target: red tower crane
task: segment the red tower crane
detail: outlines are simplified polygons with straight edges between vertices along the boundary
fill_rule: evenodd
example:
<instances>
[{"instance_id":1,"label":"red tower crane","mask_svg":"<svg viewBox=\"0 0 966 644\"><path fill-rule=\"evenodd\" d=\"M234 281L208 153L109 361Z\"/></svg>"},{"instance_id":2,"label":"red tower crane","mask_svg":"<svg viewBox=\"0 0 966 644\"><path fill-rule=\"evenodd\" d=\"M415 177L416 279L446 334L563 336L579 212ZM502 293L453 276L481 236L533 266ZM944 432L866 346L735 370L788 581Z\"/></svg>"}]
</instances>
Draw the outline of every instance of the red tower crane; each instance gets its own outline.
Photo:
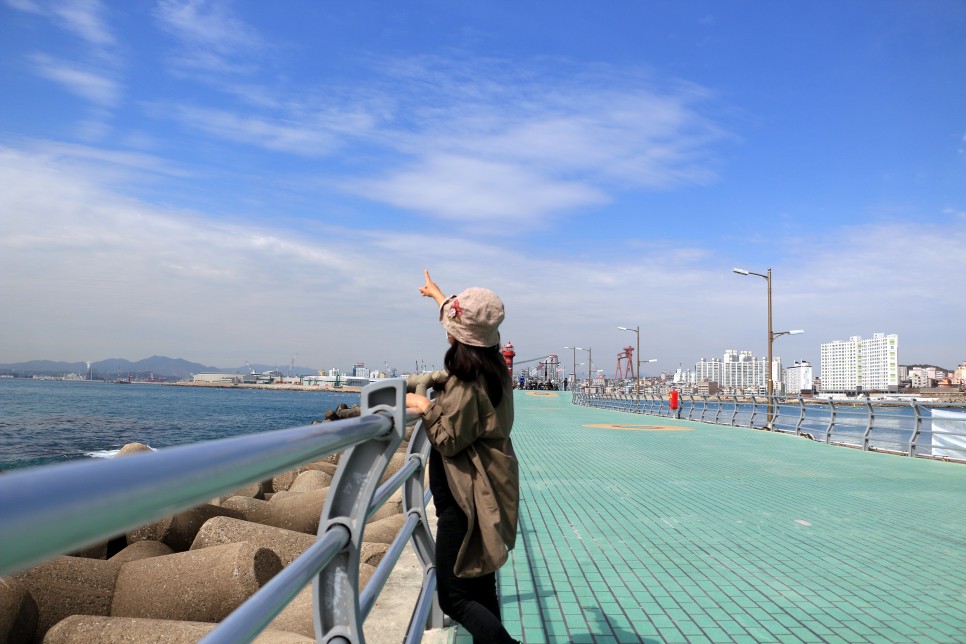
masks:
<instances>
[{"instance_id":1,"label":"red tower crane","mask_svg":"<svg viewBox=\"0 0 966 644\"><path fill-rule=\"evenodd\" d=\"M634 347L630 346L626 346L617 356L618 360L617 362L616 375L617 380L626 379L631 379L635 377L635 368L633 359ZM622 360L626 360L626 371L622 367Z\"/></svg>"}]
</instances>

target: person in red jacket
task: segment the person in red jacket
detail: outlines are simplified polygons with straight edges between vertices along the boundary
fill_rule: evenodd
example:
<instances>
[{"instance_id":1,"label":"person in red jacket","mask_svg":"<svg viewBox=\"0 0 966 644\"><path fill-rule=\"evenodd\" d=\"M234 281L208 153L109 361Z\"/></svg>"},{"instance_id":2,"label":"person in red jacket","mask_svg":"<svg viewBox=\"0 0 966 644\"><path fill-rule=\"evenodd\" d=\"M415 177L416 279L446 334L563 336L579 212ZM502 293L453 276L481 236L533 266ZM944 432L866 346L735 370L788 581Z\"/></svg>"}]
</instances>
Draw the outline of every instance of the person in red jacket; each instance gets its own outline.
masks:
<instances>
[{"instance_id":1,"label":"person in red jacket","mask_svg":"<svg viewBox=\"0 0 966 644\"><path fill-rule=\"evenodd\" d=\"M505 563L516 539L519 491L518 466L510 438L513 419L513 398L511 378L499 349L499 326L505 317L503 303L491 289L473 287L447 298L426 272L421 294L434 300L439 307L439 315L450 345L443 361L449 376L433 401L419 394L407 394L406 407L419 409L428 436L433 445L430 456L430 485L437 513L436 564L438 595L441 609L472 634L475 644L516 642L502 625L495 572Z\"/></svg>"}]
</instances>

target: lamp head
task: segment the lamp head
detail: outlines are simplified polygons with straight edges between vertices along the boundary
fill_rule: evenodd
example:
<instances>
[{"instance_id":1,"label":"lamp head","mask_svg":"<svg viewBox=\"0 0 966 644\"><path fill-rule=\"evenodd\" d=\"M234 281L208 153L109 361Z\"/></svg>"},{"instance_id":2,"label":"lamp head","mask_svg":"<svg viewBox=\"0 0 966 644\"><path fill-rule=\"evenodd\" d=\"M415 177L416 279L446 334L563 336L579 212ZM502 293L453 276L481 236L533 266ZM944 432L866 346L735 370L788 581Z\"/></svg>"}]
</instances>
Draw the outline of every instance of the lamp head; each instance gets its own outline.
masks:
<instances>
[{"instance_id":1,"label":"lamp head","mask_svg":"<svg viewBox=\"0 0 966 644\"><path fill-rule=\"evenodd\" d=\"M742 275L748 275L751 273L747 269L737 268L733 268L733 272Z\"/></svg>"},{"instance_id":2,"label":"lamp head","mask_svg":"<svg viewBox=\"0 0 966 644\"><path fill-rule=\"evenodd\" d=\"M803 334L805 331L802 329L795 329L797 330L792 330L788 331L789 335L794 335Z\"/></svg>"}]
</instances>

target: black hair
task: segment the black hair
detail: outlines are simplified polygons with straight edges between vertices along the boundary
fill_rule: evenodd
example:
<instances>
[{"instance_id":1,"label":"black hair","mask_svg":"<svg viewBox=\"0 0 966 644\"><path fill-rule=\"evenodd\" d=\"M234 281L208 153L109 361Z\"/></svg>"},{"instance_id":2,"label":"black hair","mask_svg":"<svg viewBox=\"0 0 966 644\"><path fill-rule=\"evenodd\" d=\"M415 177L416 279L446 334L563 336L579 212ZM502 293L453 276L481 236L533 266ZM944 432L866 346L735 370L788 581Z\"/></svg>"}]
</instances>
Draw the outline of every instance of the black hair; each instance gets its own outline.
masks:
<instances>
[{"instance_id":1,"label":"black hair","mask_svg":"<svg viewBox=\"0 0 966 644\"><path fill-rule=\"evenodd\" d=\"M444 356L444 364L448 372L462 381L471 382L482 377L484 382L484 388L493 407L498 406L502 400L505 387L509 387L510 381L509 372L505 361L499 351L498 345L487 347L470 346L455 340Z\"/></svg>"}]
</instances>

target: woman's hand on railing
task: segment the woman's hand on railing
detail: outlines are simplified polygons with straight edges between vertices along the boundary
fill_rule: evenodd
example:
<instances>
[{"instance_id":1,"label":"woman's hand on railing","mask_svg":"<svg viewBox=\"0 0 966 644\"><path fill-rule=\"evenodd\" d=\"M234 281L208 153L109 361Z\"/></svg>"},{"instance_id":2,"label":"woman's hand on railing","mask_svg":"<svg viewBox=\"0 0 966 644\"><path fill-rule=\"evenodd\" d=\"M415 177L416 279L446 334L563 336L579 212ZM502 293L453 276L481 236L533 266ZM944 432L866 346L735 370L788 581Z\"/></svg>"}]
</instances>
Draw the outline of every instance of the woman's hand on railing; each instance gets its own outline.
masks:
<instances>
[{"instance_id":1,"label":"woman's hand on railing","mask_svg":"<svg viewBox=\"0 0 966 644\"><path fill-rule=\"evenodd\" d=\"M426 412L432 404L430 400L425 396L413 393L406 393L406 406L407 410L414 409L421 415L426 413Z\"/></svg>"}]
</instances>

